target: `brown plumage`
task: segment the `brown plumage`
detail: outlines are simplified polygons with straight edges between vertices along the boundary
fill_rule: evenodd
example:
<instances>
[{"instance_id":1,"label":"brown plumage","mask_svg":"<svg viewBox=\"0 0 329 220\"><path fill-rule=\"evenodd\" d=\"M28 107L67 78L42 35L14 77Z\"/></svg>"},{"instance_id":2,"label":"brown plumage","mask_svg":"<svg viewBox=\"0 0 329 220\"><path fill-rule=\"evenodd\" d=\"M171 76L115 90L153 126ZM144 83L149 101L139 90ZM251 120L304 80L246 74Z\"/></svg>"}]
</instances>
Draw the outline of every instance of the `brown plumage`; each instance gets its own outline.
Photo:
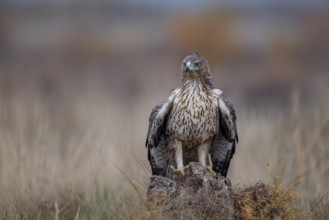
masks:
<instances>
[{"instance_id":1,"label":"brown plumage","mask_svg":"<svg viewBox=\"0 0 329 220\"><path fill-rule=\"evenodd\" d=\"M196 52L184 58L181 68L182 76L182 87L177 89L173 90L167 100L160 103L152 110L149 121L149 126L146 143L148 150L148 156L152 169L153 175L167 175L170 170L168 168L172 165L176 166L178 170L182 170L184 165L192 161L197 161L204 165L213 166L214 171L226 176L230 161L235 151L235 143L238 139L236 124L236 115L232 104L222 98L220 90L214 88L213 81L207 60Z\"/></svg>"}]
</instances>

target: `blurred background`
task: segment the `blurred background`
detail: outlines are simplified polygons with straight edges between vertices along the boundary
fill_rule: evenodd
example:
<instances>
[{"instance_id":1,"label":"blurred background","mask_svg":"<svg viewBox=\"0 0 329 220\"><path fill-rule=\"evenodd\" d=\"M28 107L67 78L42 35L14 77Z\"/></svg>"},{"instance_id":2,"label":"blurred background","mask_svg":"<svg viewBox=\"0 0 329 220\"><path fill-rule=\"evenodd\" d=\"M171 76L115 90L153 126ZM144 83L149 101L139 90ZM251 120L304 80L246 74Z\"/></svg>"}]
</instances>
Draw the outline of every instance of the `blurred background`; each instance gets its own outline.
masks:
<instances>
[{"instance_id":1,"label":"blurred background","mask_svg":"<svg viewBox=\"0 0 329 220\"><path fill-rule=\"evenodd\" d=\"M268 181L279 175L287 183L299 177L301 196L308 199L317 199L328 190L329 166L328 162L329 108L329 4L326 0L272 1L248 0L218 1L153 1L149 0L133 1L45 0L3 0L0 4L0 196L15 194L28 199L27 195L43 199L73 185L77 191L87 191L92 187L114 190L119 194L124 194L126 183L123 173L143 184L147 184L150 170L146 155L145 142L149 114L154 105L167 97L171 89L180 86L180 62L187 55L197 50L208 59L217 88L223 90L223 96L231 101L237 110L240 139L228 176L234 184L249 184L259 180Z\"/></svg>"}]
</instances>

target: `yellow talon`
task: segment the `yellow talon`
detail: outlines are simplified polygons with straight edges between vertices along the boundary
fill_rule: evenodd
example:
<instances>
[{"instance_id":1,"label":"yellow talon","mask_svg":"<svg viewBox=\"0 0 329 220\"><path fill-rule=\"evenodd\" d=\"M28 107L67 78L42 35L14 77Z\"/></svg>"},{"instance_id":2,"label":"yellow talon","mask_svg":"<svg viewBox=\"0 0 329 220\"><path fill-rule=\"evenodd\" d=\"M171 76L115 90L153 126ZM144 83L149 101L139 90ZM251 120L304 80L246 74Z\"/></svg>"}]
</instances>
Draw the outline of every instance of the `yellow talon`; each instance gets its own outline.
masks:
<instances>
[{"instance_id":1,"label":"yellow talon","mask_svg":"<svg viewBox=\"0 0 329 220\"><path fill-rule=\"evenodd\" d=\"M184 177L185 173L184 170L188 168L189 166L190 165L185 165L187 166L182 167L178 169L177 169L172 166L171 165L171 170L172 168L174 172L180 172Z\"/></svg>"},{"instance_id":2,"label":"yellow talon","mask_svg":"<svg viewBox=\"0 0 329 220\"><path fill-rule=\"evenodd\" d=\"M211 168L213 167L210 166L206 166L206 168L210 173L215 174L217 173Z\"/></svg>"}]
</instances>

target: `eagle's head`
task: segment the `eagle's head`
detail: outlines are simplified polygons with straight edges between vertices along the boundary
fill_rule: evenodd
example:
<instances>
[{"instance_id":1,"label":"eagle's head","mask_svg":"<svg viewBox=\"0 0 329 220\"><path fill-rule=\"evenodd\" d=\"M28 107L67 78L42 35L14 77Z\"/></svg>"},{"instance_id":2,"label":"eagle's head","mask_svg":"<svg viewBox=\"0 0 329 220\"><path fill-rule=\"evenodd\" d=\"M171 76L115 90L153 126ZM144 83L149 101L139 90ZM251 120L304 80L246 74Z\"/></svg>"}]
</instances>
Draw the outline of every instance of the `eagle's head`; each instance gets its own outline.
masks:
<instances>
[{"instance_id":1,"label":"eagle's head","mask_svg":"<svg viewBox=\"0 0 329 220\"><path fill-rule=\"evenodd\" d=\"M208 62L205 57L202 56L198 53L193 53L190 55L186 56L183 60L181 66L181 70L184 78L185 77L201 78L205 77L210 74Z\"/></svg>"},{"instance_id":2,"label":"eagle's head","mask_svg":"<svg viewBox=\"0 0 329 220\"><path fill-rule=\"evenodd\" d=\"M199 54L200 53L192 53L192 54L185 57L182 62L181 67L183 85L188 85L191 81L200 82L208 88L212 89L214 86L207 59Z\"/></svg>"}]
</instances>

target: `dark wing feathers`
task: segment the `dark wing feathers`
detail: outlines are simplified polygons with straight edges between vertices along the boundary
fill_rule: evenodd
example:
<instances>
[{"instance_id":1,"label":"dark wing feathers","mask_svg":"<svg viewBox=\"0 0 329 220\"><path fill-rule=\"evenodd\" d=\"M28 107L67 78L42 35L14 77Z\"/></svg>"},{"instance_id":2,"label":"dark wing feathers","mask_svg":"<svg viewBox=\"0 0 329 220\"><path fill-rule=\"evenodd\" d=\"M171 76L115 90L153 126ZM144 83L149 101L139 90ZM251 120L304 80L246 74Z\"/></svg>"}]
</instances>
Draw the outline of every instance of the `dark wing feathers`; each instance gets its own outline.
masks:
<instances>
[{"instance_id":1,"label":"dark wing feathers","mask_svg":"<svg viewBox=\"0 0 329 220\"><path fill-rule=\"evenodd\" d=\"M221 99L222 105L221 104L219 109L220 125L220 130L227 141L232 142L236 140L238 143L238 135L236 123L236 114L235 110L230 102L222 98Z\"/></svg>"},{"instance_id":2,"label":"dark wing feathers","mask_svg":"<svg viewBox=\"0 0 329 220\"><path fill-rule=\"evenodd\" d=\"M236 113L234 109L232 104L223 98L219 98L218 103L219 101L218 116L219 116L218 127L219 131L212 141L211 151L211 155L213 164L213 168L216 173L220 173L221 175L226 177L230 162L234 155L235 151L236 142L238 142L238 135L236 123Z\"/></svg>"},{"instance_id":3,"label":"dark wing feathers","mask_svg":"<svg viewBox=\"0 0 329 220\"><path fill-rule=\"evenodd\" d=\"M149 124L146 141L146 145L148 152L148 159L150 163L152 171L152 175L163 175L166 171L167 162L169 158L169 154L166 140L165 136L168 117L170 113L172 108L173 102L172 95L167 100L160 103L153 108L149 118Z\"/></svg>"},{"instance_id":4,"label":"dark wing feathers","mask_svg":"<svg viewBox=\"0 0 329 220\"><path fill-rule=\"evenodd\" d=\"M165 102L164 100L163 102L162 102L158 104L153 108L149 117L149 123L147 135L146 142L145 146L148 147L150 136L151 133L153 133L152 130L153 124L156 119L156 117L159 111ZM158 139L160 137L153 137L153 139ZM162 130L160 127L160 131ZM156 140L152 140L154 141Z\"/></svg>"},{"instance_id":5,"label":"dark wing feathers","mask_svg":"<svg viewBox=\"0 0 329 220\"><path fill-rule=\"evenodd\" d=\"M165 133L166 128L167 120L172 108L172 103L168 101L163 101L154 107L150 115L149 120L149 125L146 142L146 147L157 147L161 138Z\"/></svg>"}]
</instances>

